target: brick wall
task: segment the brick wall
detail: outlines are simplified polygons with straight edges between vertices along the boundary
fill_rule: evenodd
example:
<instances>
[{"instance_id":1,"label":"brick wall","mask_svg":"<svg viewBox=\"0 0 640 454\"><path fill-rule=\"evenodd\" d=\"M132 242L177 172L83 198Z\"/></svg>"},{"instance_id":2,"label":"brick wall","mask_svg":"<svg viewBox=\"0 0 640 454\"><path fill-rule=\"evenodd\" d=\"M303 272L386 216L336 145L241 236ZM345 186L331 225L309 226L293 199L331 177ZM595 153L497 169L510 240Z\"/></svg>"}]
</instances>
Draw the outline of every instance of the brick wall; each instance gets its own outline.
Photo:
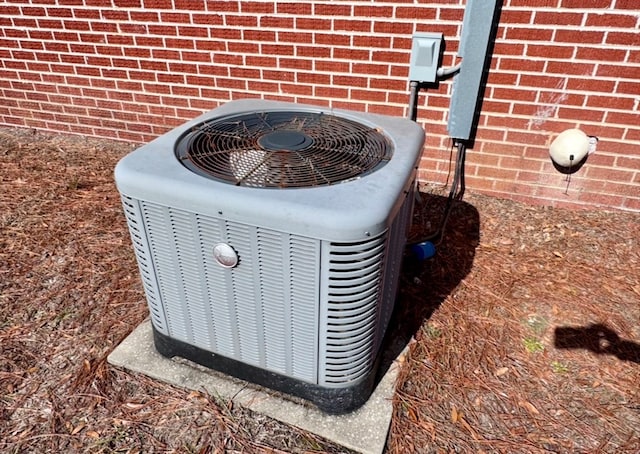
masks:
<instances>
[{"instance_id":1,"label":"brick wall","mask_svg":"<svg viewBox=\"0 0 640 454\"><path fill-rule=\"evenodd\" d=\"M446 43L443 65L454 64L465 0L433 1L328 1L82 0L0 0L0 124L144 142L199 114L231 99L258 97L405 116L408 102L408 63L413 32L444 32ZM535 203L640 210L640 7L635 0L504 0L476 141L467 158L467 188ZM446 183L449 169L449 142L445 128L452 81L446 81L419 96L419 120L424 124L428 137L420 174L424 182ZM565 177L554 169L548 157L548 145L557 133L574 126L600 138L596 154L573 176L567 192Z\"/></svg>"}]
</instances>

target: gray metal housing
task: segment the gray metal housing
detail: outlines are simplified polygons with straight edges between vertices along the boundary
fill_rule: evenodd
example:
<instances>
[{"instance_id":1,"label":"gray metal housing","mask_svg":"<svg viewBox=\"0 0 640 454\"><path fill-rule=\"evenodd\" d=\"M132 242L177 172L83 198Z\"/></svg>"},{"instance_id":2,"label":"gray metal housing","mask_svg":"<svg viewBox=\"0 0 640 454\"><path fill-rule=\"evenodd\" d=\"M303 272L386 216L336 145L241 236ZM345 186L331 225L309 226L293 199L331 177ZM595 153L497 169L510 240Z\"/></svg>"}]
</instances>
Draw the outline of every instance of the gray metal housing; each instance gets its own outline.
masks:
<instances>
[{"instance_id":1,"label":"gray metal housing","mask_svg":"<svg viewBox=\"0 0 640 454\"><path fill-rule=\"evenodd\" d=\"M352 386L370 376L393 307L407 231L410 225L416 173L425 134L415 123L405 119L254 99L231 102L175 129L126 156L117 165L115 173L146 294L154 329L164 336L215 354L307 383L329 388ZM315 111L341 116L372 126L387 135L394 148L391 160L381 168L363 177L328 186L293 189L273 189L240 187L198 175L181 165L173 152L180 137L204 121L245 112L276 109ZM217 243L229 244L240 260L234 268L225 268L216 263L211 250Z\"/></svg>"}]
</instances>

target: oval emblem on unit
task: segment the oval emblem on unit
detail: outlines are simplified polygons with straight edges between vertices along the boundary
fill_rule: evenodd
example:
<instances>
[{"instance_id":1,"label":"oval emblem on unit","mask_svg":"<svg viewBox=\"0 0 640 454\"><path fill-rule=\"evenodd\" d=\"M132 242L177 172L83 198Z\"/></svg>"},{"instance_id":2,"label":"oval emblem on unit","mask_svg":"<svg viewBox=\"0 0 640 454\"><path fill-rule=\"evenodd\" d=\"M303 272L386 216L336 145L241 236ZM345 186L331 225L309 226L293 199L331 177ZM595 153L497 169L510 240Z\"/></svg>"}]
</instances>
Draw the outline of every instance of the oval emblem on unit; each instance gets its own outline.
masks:
<instances>
[{"instance_id":1,"label":"oval emblem on unit","mask_svg":"<svg viewBox=\"0 0 640 454\"><path fill-rule=\"evenodd\" d=\"M225 243L219 243L214 246L213 250L213 254L214 258L219 265L225 268L232 268L236 266L238 262L238 255L232 247Z\"/></svg>"}]
</instances>

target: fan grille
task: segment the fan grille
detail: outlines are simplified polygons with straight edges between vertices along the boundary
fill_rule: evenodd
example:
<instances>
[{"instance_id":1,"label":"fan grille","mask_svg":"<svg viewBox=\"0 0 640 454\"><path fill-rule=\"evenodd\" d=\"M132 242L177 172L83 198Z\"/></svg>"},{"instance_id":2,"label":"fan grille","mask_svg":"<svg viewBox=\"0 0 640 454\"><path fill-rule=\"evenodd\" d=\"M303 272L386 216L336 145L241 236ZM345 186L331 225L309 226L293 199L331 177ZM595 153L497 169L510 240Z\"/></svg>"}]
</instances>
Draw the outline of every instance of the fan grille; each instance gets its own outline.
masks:
<instances>
[{"instance_id":1,"label":"fan grille","mask_svg":"<svg viewBox=\"0 0 640 454\"><path fill-rule=\"evenodd\" d=\"M225 117L201 124L181 139L177 144L176 153L182 164L198 174L240 186L275 188L297 188L329 185L362 176L373 171L388 162L392 153L392 146L386 136L378 130L364 124L342 117L323 113L299 111L261 111Z\"/></svg>"}]
</instances>

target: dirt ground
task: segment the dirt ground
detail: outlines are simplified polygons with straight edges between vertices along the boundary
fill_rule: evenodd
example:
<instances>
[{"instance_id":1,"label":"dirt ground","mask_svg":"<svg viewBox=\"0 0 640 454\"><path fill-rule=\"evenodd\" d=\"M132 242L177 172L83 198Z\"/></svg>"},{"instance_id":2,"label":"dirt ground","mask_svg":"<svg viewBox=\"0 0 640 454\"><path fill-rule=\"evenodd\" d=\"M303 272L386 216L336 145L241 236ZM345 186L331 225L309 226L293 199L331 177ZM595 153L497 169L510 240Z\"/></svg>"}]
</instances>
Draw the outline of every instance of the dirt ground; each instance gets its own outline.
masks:
<instances>
[{"instance_id":1,"label":"dirt ground","mask_svg":"<svg viewBox=\"0 0 640 454\"><path fill-rule=\"evenodd\" d=\"M552 209L485 197L468 191L463 202L455 203L446 234L433 260L406 262L391 333L411 344L399 374L388 452L605 453L640 452L640 213ZM205 393L185 391L109 366L105 357L148 314L113 176L116 161L134 148L131 144L5 128L0 132L0 452L178 452L193 453L251 452L340 453L342 448L297 429L257 415ZM415 212L414 236L426 235L436 227L444 202L430 187Z\"/></svg>"}]
</instances>

